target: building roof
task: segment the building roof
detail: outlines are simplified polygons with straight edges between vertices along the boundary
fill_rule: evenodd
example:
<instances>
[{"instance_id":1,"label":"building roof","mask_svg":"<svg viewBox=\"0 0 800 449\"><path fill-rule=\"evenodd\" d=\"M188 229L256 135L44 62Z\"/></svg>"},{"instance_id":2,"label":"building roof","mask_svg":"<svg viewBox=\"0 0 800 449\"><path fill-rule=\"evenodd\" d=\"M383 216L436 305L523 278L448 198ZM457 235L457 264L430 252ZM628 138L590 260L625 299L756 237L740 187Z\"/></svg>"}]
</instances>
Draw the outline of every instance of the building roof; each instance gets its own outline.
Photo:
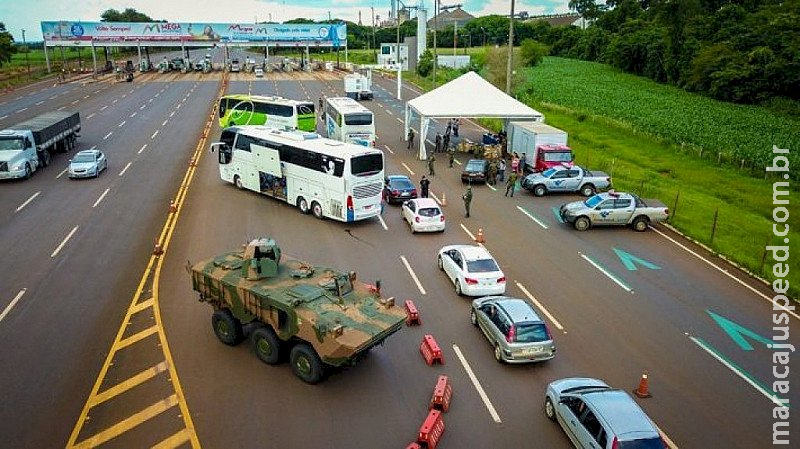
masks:
<instances>
[{"instance_id":1,"label":"building roof","mask_svg":"<svg viewBox=\"0 0 800 449\"><path fill-rule=\"evenodd\" d=\"M438 15L431 18L427 21L428 28L434 28L434 25L438 25L439 30L440 29L447 26L452 26L455 21L461 26L476 18L459 7L452 10L441 11Z\"/></svg>"},{"instance_id":2,"label":"building roof","mask_svg":"<svg viewBox=\"0 0 800 449\"><path fill-rule=\"evenodd\" d=\"M556 14L536 16L531 17L526 21L530 22L539 21L544 21L548 22L551 26L555 27L562 26L568 26L572 25L581 18L580 14L574 13L565 13L563 14Z\"/></svg>"}]
</instances>

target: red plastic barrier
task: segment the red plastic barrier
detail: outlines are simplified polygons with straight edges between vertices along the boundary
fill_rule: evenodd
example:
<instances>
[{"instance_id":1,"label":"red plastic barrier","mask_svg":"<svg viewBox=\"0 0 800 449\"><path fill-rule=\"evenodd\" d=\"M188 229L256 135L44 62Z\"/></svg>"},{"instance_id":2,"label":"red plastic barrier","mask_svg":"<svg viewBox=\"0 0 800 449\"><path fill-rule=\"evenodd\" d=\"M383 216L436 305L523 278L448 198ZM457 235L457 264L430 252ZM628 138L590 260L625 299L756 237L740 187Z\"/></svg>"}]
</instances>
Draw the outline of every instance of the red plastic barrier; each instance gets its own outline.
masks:
<instances>
[{"instance_id":1,"label":"red plastic barrier","mask_svg":"<svg viewBox=\"0 0 800 449\"><path fill-rule=\"evenodd\" d=\"M449 409L450 402L452 397L452 387L449 382L448 376L444 375L440 375L435 386L429 406L429 409L435 409L446 413Z\"/></svg>"},{"instance_id":2,"label":"red plastic barrier","mask_svg":"<svg viewBox=\"0 0 800 449\"><path fill-rule=\"evenodd\" d=\"M412 443L411 443L405 448L408 449L421 449L421 447L418 443L414 442Z\"/></svg>"},{"instance_id":3,"label":"red plastic barrier","mask_svg":"<svg viewBox=\"0 0 800 449\"><path fill-rule=\"evenodd\" d=\"M405 300L405 307L407 312L407 316L406 323L408 326L415 325L421 325L421 320L419 316L419 313L417 309L412 300Z\"/></svg>"},{"instance_id":4,"label":"red plastic barrier","mask_svg":"<svg viewBox=\"0 0 800 449\"><path fill-rule=\"evenodd\" d=\"M431 410L419 430L417 442L424 445L428 449L435 449L445 430L445 424L440 411L436 410Z\"/></svg>"},{"instance_id":5,"label":"red plastic barrier","mask_svg":"<svg viewBox=\"0 0 800 449\"><path fill-rule=\"evenodd\" d=\"M425 334L420 346L420 351L428 365L431 366L437 361L443 365L444 361L441 349L431 334Z\"/></svg>"}]
</instances>

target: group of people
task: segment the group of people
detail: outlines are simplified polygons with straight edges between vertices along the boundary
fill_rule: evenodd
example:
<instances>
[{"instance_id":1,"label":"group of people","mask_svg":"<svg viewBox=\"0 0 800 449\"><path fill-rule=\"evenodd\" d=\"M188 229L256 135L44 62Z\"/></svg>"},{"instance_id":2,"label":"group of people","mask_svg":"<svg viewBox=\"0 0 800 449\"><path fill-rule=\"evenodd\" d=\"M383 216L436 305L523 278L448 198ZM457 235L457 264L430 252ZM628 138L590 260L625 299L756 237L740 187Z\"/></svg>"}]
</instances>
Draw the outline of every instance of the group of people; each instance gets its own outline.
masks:
<instances>
[{"instance_id":1,"label":"group of people","mask_svg":"<svg viewBox=\"0 0 800 449\"><path fill-rule=\"evenodd\" d=\"M434 153L445 152L451 152L451 137L459 137L460 118L448 119L447 125L443 134L437 132L435 136L435 144ZM409 128L407 136L407 149L410 150L414 147L415 132L413 128Z\"/></svg>"}]
</instances>

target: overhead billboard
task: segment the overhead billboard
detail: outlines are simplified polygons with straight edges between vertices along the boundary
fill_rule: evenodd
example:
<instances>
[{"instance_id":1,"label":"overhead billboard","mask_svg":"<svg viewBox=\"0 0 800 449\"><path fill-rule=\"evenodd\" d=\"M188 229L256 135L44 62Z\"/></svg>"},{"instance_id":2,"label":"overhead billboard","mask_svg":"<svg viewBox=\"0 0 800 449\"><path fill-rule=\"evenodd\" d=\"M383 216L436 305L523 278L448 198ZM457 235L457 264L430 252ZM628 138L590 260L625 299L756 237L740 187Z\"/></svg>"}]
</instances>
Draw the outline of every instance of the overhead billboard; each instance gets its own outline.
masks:
<instances>
[{"instance_id":1,"label":"overhead billboard","mask_svg":"<svg viewBox=\"0 0 800 449\"><path fill-rule=\"evenodd\" d=\"M183 42L188 43L300 43L324 46L345 46L347 37L346 24L269 24L235 23L145 22L136 23L119 22L43 21L41 27L45 42L49 45L86 45L94 42L99 44L110 43L162 42L171 43Z\"/></svg>"}]
</instances>

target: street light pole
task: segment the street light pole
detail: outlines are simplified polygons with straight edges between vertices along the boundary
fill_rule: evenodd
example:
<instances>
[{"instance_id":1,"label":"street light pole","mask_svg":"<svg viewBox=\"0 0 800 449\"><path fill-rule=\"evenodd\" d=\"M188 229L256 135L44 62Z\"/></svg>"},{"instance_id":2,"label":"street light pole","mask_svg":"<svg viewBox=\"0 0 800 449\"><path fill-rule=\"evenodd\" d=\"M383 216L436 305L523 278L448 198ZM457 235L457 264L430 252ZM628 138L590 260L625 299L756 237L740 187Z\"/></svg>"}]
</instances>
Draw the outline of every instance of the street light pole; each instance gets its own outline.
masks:
<instances>
[{"instance_id":1,"label":"street light pole","mask_svg":"<svg viewBox=\"0 0 800 449\"><path fill-rule=\"evenodd\" d=\"M399 8L397 8L396 16L397 34L396 58L397 68L397 99L401 100L402 66L400 52L400 17Z\"/></svg>"},{"instance_id":2,"label":"street light pole","mask_svg":"<svg viewBox=\"0 0 800 449\"><path fill-rule=\"evenodd\" d=\"M23 45L25 48L25 58L27 70L28 77L30 80L31 76L30 67L28 53L29 53L29 49L27 46L25 36L25 29L22 29L22 35Z\"/></svg>"},{"instance_id":3,"label":"street light pole","mask_svg":"<svg viewBox=\"0 0 800 449\"><path fill-rule=\"evenodd\" d=\"M513 61L513 40L514 26L513 22L514 18L514 12L515 0L511 0L511 6L509 28L508 55L507 61L507 65L506 94L510 95L511 93L512 59Z\"/></svg>"},{"instance_id":4,"label":"street light pole","mask_svg":"<svg viewBox=\"0 0 800 449\"><path fill-rule=\"evenodd\" d=\"M433 69L432 76L434 89L436 86L436 80L437 56L437 35L439 8L439 0L434 0L434 21L433 44Z\"/></svg>"}]
</instances>

